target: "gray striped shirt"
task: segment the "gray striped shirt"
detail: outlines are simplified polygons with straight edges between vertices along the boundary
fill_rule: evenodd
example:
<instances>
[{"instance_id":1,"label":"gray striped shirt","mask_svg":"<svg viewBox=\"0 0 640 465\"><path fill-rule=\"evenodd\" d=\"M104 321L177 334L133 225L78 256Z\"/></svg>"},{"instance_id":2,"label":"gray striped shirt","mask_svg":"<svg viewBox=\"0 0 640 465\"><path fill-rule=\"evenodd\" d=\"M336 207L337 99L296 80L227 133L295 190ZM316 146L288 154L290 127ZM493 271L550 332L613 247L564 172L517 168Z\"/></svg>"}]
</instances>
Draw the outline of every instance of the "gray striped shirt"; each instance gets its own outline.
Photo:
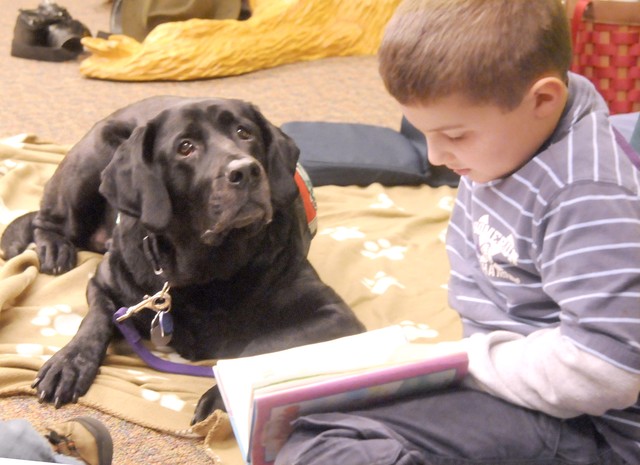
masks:
<instances>
[{"instance_id":1,"label":"gray striped shirt","mask_svg":"<svg viewBox=\"0 0 640 465\"><path fill-rule=\"evenodd\" d=\"M482 184L462 178L447 237L447 246L451 267L449 293L451 306L461 314L467 335L501 329L526 335L538 329L556 327L579 348L630 372L640 374L640 173L630 161L627 145L621 144L610 124L605 104L585 78L570 74L569 103L554 134L528 163L507 177ZM640 463L640 407L640 402L625 411L612 411L593 419L612 447L630 463Z\"/></svg>"}]
</instances>

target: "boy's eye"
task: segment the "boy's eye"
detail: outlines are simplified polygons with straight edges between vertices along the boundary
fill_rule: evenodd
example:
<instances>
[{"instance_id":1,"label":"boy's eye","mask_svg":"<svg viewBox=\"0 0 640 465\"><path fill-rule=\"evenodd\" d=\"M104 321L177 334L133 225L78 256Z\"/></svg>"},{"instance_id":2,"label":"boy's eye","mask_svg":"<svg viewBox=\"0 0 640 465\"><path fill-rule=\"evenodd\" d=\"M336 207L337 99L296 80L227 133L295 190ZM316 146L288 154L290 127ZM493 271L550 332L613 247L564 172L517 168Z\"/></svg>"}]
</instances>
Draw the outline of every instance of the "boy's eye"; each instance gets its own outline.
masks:
<instances>
[{"instance_id":1,"label":"boy's eye","mask_svg":"<svg viewBox=\"0 0 640 465\"><path fill-rule=\"evenodd\" d=\"M465 134L447 134L444 136L451 141L457 141L462 140L465 136Z\"/></svg>"}]
</instances>

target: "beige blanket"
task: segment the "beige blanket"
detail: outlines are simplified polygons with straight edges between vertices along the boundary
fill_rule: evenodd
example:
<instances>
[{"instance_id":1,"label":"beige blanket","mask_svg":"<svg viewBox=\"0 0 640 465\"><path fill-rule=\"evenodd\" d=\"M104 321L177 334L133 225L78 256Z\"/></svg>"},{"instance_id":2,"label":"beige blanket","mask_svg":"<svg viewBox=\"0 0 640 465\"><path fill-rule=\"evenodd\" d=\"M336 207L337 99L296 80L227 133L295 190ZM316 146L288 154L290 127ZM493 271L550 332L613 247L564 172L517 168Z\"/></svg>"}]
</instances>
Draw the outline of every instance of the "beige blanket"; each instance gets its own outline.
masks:
<instances>
[{"instance_id":1,"label":"beige blanket","mask_svg":"<svg viewBox=\"0 0 640 465\"><path fill-rule=\"evenodd\" d=\"M322 277L350 304L367 327L371 329L407 320L426 324L431 328L434 341L460 338L460 325L457 315L446 306L446 285L448 270L443 238L455 191L449 188L409 187L387 187L373 185L368 188L327 186L315 189L319 210L319 230L313 241L310 258ZM29 250L0 267L0 398L22 394L36 394L30 386L43 361L70 340L87 309L85 294L86 284L101 259L100 255L81 251L78 267L64 275L53 277L38 273L37 255ZM241 465L241 461L225 416L215 415L192 430L188 427L197 400L211 385L212 379L160 373L148 368L123 344L112 347L93 386L80 403L148 428L176 435L201 435L223 463ZM37 209L44 185L69 147L44 143L32 137L23 136L0 142L0 230L20 213ZM175 359L172 353L163 355Z\"/></svg>"}]
</instances>

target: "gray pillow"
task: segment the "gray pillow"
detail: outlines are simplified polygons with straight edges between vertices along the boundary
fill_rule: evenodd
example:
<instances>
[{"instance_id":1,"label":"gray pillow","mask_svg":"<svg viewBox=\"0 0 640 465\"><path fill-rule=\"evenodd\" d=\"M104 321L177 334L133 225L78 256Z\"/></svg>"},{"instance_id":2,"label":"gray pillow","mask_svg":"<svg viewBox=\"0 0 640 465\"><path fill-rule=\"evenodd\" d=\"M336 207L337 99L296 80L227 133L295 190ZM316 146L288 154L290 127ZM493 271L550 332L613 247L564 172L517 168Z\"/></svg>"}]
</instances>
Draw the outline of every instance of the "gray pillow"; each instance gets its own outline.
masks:
<instances>
[{"instance_id":1,"label":"gray pillow","mask_svg":"<svg viewBox=\"0 0 640 465\"><path fill-rule=\"evenodd\" d=\"M289 122L282 125L281 129L295 141L301 150L300 162L309 175L314 186L331 185L357 185L364 186L374 183L380 183L384 185L440 185L444 184L457 185L458 179L452 172L445 173L430 166L426 157L426 144L423 136L404 120L400 132L380 126L350 123L310 122Z\"/></svg>"}]
</instances>

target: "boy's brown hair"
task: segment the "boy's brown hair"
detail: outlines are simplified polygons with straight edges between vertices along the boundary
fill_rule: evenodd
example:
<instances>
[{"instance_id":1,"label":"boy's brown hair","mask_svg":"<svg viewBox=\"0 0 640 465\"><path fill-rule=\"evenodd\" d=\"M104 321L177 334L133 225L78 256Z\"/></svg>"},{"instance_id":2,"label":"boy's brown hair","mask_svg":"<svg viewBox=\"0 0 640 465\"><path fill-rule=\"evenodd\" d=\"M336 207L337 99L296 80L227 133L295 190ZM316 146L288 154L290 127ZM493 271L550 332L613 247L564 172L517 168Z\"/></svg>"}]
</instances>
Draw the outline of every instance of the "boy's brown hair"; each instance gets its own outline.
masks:
<instances>
[{"instance_id":1,"label":"boy's brown hair","mask_svg":"<svg viewBox=\"0 0 640 465\"><path fill-rule=\"evenodd\" d=\"M529 86L537 79L546 75L556 76L565 80L572 58L570 32L564 8L560 0L403 0L388 25L379 52L379 69L385 85L392 96L402 104L425 104L458 93L477 104L495 104L506 109L513 109L519 104Z\"/></svg>"}]
</instances>

